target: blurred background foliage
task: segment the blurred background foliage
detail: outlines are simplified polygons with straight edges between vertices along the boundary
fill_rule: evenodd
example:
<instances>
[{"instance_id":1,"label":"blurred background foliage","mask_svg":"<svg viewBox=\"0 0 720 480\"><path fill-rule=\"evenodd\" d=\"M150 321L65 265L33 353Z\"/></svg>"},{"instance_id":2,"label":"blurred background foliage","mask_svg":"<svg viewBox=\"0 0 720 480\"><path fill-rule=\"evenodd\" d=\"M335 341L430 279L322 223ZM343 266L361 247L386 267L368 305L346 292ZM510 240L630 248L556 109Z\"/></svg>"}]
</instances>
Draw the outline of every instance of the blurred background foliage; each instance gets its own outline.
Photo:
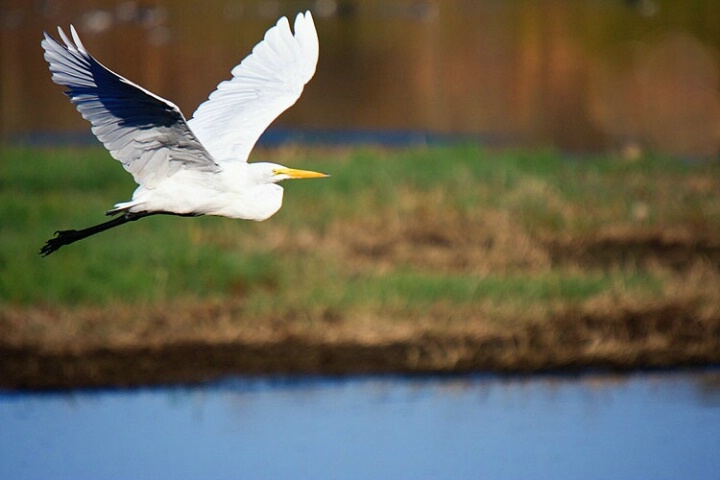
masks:
<instances>
[{"instance_id":1,"label":"blurred background foliage","mask_svg":"<svg viewBox=\"0 0 720 480\"><path fill-rule=\"evenodd\" d=\"M720 21L720 0L702 0L372 0L113 0L4 0L0 2L0 138L9 141L46 141L89 138L88 127L51 81L39 44L43 30L54 34L56 26L76 25L87 47L105 65L178 104L188 117L279 17L310 8L314 14L322 45L318 72L299 102L276 122L275 127L321 131L376 130L470 135L488 144L554 147L574 151L614 150L633 157L647 150L682 157L716 157L720 143Z\"/></svg>"}]
</instances>

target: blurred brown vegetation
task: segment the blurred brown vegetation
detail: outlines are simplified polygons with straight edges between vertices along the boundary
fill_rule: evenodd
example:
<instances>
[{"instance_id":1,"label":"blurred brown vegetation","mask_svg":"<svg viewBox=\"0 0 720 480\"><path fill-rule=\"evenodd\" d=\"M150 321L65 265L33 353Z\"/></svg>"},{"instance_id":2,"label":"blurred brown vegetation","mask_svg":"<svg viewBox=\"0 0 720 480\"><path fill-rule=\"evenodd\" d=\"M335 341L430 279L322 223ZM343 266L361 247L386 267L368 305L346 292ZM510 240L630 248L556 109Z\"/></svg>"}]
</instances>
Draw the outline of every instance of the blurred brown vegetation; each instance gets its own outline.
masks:
<instances>
[{"instance_id":1,"label":"blurred brown vegetation","mask_svg":"<svg viewBox=\"0 0 720 480\"><path fill-rule=\"evenodd\" d=\"M679 156L704 157L717 155L720 144L720 21L720 1L627 0L439 1L426 0L204 1L178 0L42 1L4 0L1 7L0 88L0 138L11 140L28 133L87 131L87 126L51 81L39 44L43 30L54 34L56 25L76 24L89 50L105 65L178 104L188 117L279 17L307 9L313 10L322 46L318 71L297 106L283 115L276 125L314 129L393 129L476 134L494 144L556 147L573 150L620 150L632 156L646 149Z\"/></svg>"}]
</instances>

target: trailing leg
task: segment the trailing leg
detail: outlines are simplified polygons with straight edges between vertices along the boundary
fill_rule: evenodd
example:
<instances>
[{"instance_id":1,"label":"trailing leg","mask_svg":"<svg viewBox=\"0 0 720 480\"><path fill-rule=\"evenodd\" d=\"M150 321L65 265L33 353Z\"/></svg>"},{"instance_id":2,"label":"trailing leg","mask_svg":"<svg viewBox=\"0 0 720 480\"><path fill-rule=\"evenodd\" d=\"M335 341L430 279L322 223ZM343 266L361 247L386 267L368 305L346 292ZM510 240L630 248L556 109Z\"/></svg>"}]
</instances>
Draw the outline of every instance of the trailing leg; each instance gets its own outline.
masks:
<instances>
[{"instance_id":1,"label":"trailing leg","mask_svg":"<svg viewBox=\"0 0 720 480\"><path fill-rule=\"evenodd\" d=\"M41 248L40 253L43 257L49 255L65 245L67 245L104 231L147 216L161 212L125 212L125 213L109 221L80 230L66 230L54 232L56 236L46 241L45 245Z\"/></svg>"}]
</instances>

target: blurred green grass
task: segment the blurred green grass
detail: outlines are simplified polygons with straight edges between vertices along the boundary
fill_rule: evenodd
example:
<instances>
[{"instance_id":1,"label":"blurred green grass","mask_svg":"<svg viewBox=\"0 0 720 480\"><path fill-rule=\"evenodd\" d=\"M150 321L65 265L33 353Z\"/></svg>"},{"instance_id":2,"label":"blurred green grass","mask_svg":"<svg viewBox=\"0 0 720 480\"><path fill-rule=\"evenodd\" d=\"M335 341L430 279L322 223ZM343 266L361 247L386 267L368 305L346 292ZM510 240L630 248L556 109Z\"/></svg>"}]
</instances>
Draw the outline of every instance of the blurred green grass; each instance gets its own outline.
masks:
<instances>
[{"instance_id":1,"label":"blurred green grass","mask_svg":"<svg viewBox=\"0 0 720 480\"><path fill-rule=\"evenodd\" d=\"M406 219L452 219L453 227L462 230L463 222L481 218L486 210L505 212L531 239L584 238L610 230L641 232L675 231L684 235L720 238L719 166L715 163L694 164L649 156L630 161L619 157L567 158L554 151L490 151L471 145L397 150L368 148L340 149L287 148L257 152L268 160L332 174L329 179L285 182L285 204L278 214L262 223L216 218L150 217L71 245L44 259L38 255L39 248L56 230L89 226L107 220L102 213L115 203L129 199L135 186L130 176L100 148L2 148L0 166L0 302L5 305L64 306L169 302L176 300L242 298L250 312L261 315L289 309L392 310L412 315L439 303L453 305L514 304L517 311L544 305L575 303L619 290L636 292L638 296L658 295L667 279L655 271L612 269L587 269L550 265L541 270L513 267L489 274L467 269L449 273L433 270L432 266L380 258L357 263L335 237L338 224L362 233L369 223L391 220L401 228ZM374 233L382 244L383 228Z\"/></svg>"}]
</instances>

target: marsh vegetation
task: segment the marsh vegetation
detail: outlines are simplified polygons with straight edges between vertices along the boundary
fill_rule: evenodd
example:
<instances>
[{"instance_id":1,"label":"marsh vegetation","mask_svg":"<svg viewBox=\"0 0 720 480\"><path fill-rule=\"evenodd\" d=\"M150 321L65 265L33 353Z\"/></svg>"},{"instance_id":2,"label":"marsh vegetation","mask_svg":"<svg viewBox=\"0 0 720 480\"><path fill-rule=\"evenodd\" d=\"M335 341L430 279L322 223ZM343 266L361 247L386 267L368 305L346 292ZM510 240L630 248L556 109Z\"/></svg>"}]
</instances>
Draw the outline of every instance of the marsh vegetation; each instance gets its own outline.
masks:
<instances>
[{"instance_id":1,"label":"marsh vegetation","mask_svg":"<svg viewBox=\"0 0 720 480\"><path fill-rule=\"evenodd\" d=\"M103 220L102 212L131 195L133 182L101 149L4 148L0 182L0 267L0 352L3 357L0 378L5 386L107 385L199 380L228 373L319 372L450 372L488 370L530 371L590 367L630 368L714 363L720 358L720 166L715 162L687 162L652 156L629 158L612 155L572 158L554 151L493 150L467 145L410 149L286 147L255 152L255 157L330 173L331 179L308 182L286 182L285 205L275 217L261 224L217 218L148 218L62 249L50 258L40 258L38 248L57 229L85 227Z\"/></svg>"}]
</instances>

